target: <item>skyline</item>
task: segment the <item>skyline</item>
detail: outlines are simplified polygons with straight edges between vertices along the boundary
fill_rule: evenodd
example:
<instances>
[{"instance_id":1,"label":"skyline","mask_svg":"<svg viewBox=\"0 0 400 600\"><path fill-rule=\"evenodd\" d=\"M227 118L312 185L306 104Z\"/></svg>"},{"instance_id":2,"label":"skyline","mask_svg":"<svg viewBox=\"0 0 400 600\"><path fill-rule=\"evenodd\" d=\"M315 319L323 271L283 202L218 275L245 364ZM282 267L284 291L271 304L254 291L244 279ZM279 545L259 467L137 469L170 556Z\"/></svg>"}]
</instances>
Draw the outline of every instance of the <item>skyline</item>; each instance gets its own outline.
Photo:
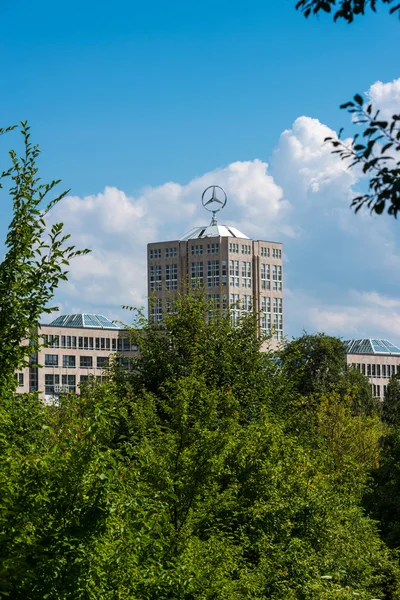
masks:
<instances>
[{"instance_id":1,"label":"skyline","mask_svg":"<svg viewBox=\"0 0 400 600\"><path fill-rule=\"evenodd\" d=\"M349 338L376 337L400 342L400 248L397 222L389 216L372 217L365 210L356 216L349 208L351 193L362 182L322 145L324 137L342 125L351 133L348 116L337 107L358 92L368 92L387 111L400 104L400 83L396 43L397 19L381 13L348 26L323 19L305 20L291 2L270 3L252 2L243 10L239 3L195 4L190 7L176 1L168 9L158 2L146 7L137 3L117 2L110 10L104 2L53 6L46 1L35 7L26 5L24 21L19 21L17 6L0 6L3 28L0 38L2 72L1 127L27 118L32 127L32 139L41 146L40 170L44 180L62 177L62 189L72 187L72 191L50 218L62 218L76 245L92 247L92 254L73 262L69 283L61 287L56 297L62 313L91 312L128 320L120 305L146 305L146 243L178 239L193 227L208 224L209 216L201 208L201 193L208 184L222 185L228 192L228 203L217 221L235 226L251 237L283 242L286 334L290 336L319 330ZM9 147L18 147L16 133L0 138L0 164L3 169ZM3 239L12 212L3 190L0 229ZM356 52L368 42L368 61ZM35 42L29 34L34 28Z\"/></svg>"}]
</instances>

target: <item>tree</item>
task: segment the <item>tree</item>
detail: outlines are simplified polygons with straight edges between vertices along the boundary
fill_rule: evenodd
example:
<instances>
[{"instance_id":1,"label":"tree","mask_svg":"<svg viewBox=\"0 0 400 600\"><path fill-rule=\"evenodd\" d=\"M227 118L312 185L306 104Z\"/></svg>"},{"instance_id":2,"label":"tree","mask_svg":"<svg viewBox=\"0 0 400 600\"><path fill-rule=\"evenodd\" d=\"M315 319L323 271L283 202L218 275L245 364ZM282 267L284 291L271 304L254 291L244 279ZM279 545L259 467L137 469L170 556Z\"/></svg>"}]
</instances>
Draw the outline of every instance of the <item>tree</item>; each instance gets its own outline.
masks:
<instances>
[{"instance_id":1,"label":"tree","mask_svg":"<svg viewBox=\"0 0 400 600\"><path fill-rule=\"evenodd\" d=\"M0 174L0 188L6 180L11 180L9 191L13 204L13 218L9 226L6 242L6 254L0 265L0 337L2 341L0 348L0 400L5 398L13 388L14 372L29 362L30 355L35 352L39 341L34 333L42 314L51 312L57 308L48 306L60 281L65 280L69 261L76 256L87 253L89 250L77 250L68 244L69 235L64 235L62 222L54 224L48 233L46 229L45 216L68 192L63 192L49 201L48 197L60 181L43 184L38 176L37 161L40 152L38 145L32 145L30 139L30 129L26 122L22 122L20 129L24 144L24 154L20 159L15 151L10 151L11 166ZM5 133L14 128L0 129L0 133Z\"/></svg>"},{"instance_id":2,"label":"tree","mask_svg":"<svg viewBox=\"0 0 400 600\"><path fill-rule=\"evenodd\" d=\"M16 455L10 454L1 474L4 482L0 528L0 595L16 598L149 599L212 600L270 599L323 600L351 599L356 594L393 600L400 594L398 569L377 533L374 522L365 516L360 501L371 465L376 462L380 424L375 417L353 416L336 391L325 395L317 406L318 431L308 431L314 444L290 431L279 403L289 405L293 384L281 385L289 371L277 368L274 357L262 355L255 319L251 316L238 327L231 326L230 319L216 314L207 322L210 308L203 298L190 294L177 300L176 311L157 327L140 320L142 328L127 331L140 345L140 353L127 372L115 361L110 381L105 386L93 381L83 388L82 397L65 398L59 407L43 407L45 421L32 436L33 445ZM320 577L328 575L333 579L328 583ZM391 592L384 592L389 581Z\"/></svg>"},{"instance_id":3,"label":"tree","mask_svg":"<svg viewBox=\"0 0 400 600\"><path fill-rule=\"evenodd\" d=\"M301 395L322 394L330 392L339 382L345 372L346 356L344 344L340 339L320 333L313 335L305 333L302 337L295 339L286 345L281 355L283 367L297 379L298 390Z\"/></svg>"},{"instance_id":4,"label":"tree","mask_svg":"<svg viewBox=\"0 0 400 600\"><path fill-rule=\"evenodd\" d=\"M391 425L398 427L400 426L400 379L399 375L394 375L390 380L387 386L386 394L383 403L383 418L385 422Z\"/></svg>"},{"instance_id":5,"label":"tree","mask_svg":"<svg viewBox=\"0 0 400 600\"><path fill-rule=\"evenodd\" d=\"M379 110L370 103L365 103L364 98L359 94L355 94L353 101L342 104L341 109L346 109L352 114L354 122L358 125L365 126L361 136L357 133L350 143L341 139L342 129L337 137L328 137L324 140L332 144L334 153L338 154L344 160L349 161L349 169L361 165L363 173L369 176L368 190L358 195L351 202L356 212L364 205L377 214L382 214L386 207L389 214L396 218L400 207L400 113L394 114L388 119L382 119L379 115ZM378 4L384 4L389 5L391 15L397 13L400 18L400 3L394 0L322 0L299 0L296 4L296 8L302 11L306 18L312 14L316 15L321 12L334 13L334 20L343 19L350 23L357 17L364 15L367 9L376 12Z\"/></svg>"}]
</instances>

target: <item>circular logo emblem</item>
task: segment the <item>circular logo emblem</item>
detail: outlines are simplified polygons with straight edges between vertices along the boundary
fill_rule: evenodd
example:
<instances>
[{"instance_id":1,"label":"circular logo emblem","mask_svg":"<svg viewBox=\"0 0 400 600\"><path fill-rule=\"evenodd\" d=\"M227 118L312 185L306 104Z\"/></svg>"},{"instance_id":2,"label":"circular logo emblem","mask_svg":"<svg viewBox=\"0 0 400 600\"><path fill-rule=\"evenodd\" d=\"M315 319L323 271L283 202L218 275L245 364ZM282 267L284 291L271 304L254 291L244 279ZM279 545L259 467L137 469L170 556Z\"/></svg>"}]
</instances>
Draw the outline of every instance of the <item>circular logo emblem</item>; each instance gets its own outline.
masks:
<instances>
[{"instance_id":1,"label":"circular logo emblem","mask_svg":"<svg viewBox=\"0 0 400 600\"><path fill-rule=\"evenodd\" d=\"M202 195L202 203L205 209L211 212L215 213L221 210L226 205L227 199L227 195L224 189L217 185L212 185L205 189Z\"/></svg>"}]
</instances>

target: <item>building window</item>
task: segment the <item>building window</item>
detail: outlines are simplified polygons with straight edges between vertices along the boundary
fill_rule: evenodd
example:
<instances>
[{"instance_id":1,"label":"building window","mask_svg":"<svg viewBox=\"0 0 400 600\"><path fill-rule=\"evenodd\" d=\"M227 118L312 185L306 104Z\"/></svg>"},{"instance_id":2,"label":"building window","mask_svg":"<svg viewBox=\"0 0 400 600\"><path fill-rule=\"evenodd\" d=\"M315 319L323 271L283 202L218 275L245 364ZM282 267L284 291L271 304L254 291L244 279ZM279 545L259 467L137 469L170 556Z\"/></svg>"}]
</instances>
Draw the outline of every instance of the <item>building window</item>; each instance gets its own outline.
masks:
<instances>
[{"instance_id":1,"label":"building window","mask_svg":"<svg viewBox=\"0 0 400 600\"><path fill-rule=\"evenodd\" d=\"M67 355L63 355L63 365L62 363L63 368L75 368L76 364L76 357L74 356Z\"/></svg>"},{"instance_id":2,"label":"building window","mask_svg":"<svg viewBox=\"0 0 400 600\"><path fill-rule=\"evenodd\" d=\"M231 292L230 297L230 305L231 321L233 326L239 325L240 319L240 308L239 303L240 299L239 294L232 294Z\"/></svg>"},{"instance_id":3,"label":"building window","mask_svg":"<svg viewBox=\"0 0 400 600\"><path fill-rule=\"evenodd\" d=\"M276 291L281 291L282 289L282 267L279 265L273 265L272 270L273 286L273 290Z\"/></svg>"},{"instance_id":4,"label":"building window","mask_svg":"<svg viewBox=\"0 0 400 600\"><path fill-rule=\"evenodd\" d=\"M360 365L362 366L362 374L365 375L366 375L366 365L364 364Z\"/></svg>"},{"instance_id":5,"label":"building window","mask_svg":"<svg viewBox=\"0 0 400 600\"><path fill-rule=\"evenodd\" d=\"M80 356L80 367L83 368L92 368L93 364L93 360L92 356Z\"/></svg>"},{"instance_id":6,"label":"building window","mask_svg":"<svg viewBox=\"0 0 400 600\"><path fill-rule=\"evenodd\" d=\"M58 355L50 354L45 354L45 366L56 367L58 366Z\"/></svg>"},{"instance_id":7,"label":"building window","mask_svg":"<svg viewBox=\"0 0 400 600\"><path fill-rule=\"evenodd\" d=\"M266 290L270 290L270 264L266 264L262 263L261 266L261 289Z\"/></svg>"},{"instance_id":8,"label":"building window","mask_svg":"<svg viewBox=\"0 0 400 600\"><path fill-rule=\"evenodd\" d=\"M221 282L222 286L226 286L227 284L227 262L226 260L222 260L221 263Z\"/></svg>"},{"instance_id":9,"label":"building window","mask_svg":"<svg viewBox=\"0 0 400 600\"><path fill-rule=\"evenodd\" d=\"M371 372L371 376L374 377L376 376L376 365L374 364L371 365L372 368Z\"/></svg>"},{"instance_id":10,"label":"building window","mask_svg":"<svg viewBox=\"0 0 400 600\"><path fill-rule=\"evenodd\" d=\"M194 262L192 263L191 264L191 283L193 289L197 286L202 286L203 284L203 262Z\"/></svg>"},{"instance_id":11,"label":"building window","mask_svg":"<svg viewBox=\"0 0 400 600\"><path fill-rule=\"evenodd\" d=\"M177 264L168 264L165 268L165 277L166 289L169 290L177 290L178 286L178 269Z\"/></svg>"},{"instance_id":12,"label":"building window","mask_svg":"<svg viewBox=\"0 0 400 600\"><path fill-rule=\"evenodd\" d=\"M109 367L109 357L99 357L98 355L97 360L97 368L99 368L104 369Z\"/></svg>"},{"instance_id":13,"label":"building window","mask_svg":"<svg viewBox=\"0 0 400 600\"><path fill-rule=\"evenodd\" d=\"M207 286L210 287L218 287L220 283L219 274L219 260L213 260L207 262Z\"/></svg>"},{"instance_id":14,"label":"building window","mask_svg":"<svg viewBox=\"0 0 400 600\"><path fill-rule=\"evenodd\" d=\"M387 391L387 385L383 385L383 393L384 397L386 397Z\"/></svg>"},{"instance_id":15,"label":"building window","mask_svg":"<svg viewBox=\"0 0 400 600\"><path fill-rule=\"evenodd\" d=\"M374 383L373 388L373 393L374 397L380 397L380 385L375 385Z\"/></svg>"},{"instance_id":16,"label":"building window","mask_svg":"<svg viewBox=\"0 0 400 600\"><path fill-rule=\"evenodd\" d=\"M194 255L202 255L203 253L203 245L199 244L201 245L192 245L191 248L191 254Z\"/></svg>"},{"instance_id":17,"label":"building window","mask_svg":"<svg viewBox=\"0 0 400 600\"><path fill-rule=\"evenodd\" d=\"M242 298L242 311L247 312L251 312L252 308L252 296L250 295L243 295Z\"/></svg>"},{"instance_id":18,"label":"building window","mask_svg":"<svg viewBox=\"0 0 400 600\"><path fill-rule=\"evenodd\" d=\"M175 247L171 247L173 248L166 248L165 251L165 258L172 258L177 257L177 248Z\"/></svg>"},{"instance_id":19,"label":"building window","mask_svg":"<svg viewBox=\"0 0 400 600\"><path fill-rule=\"evenodd\" d=\"M207 246L207 254L214 254L219 253L219 243L208 243Z\"/></svg>"},{"instance_id":20,"label":"building window","mask_svg":"<svg viewBox=\"0 0 400 600\"><path fill-rule=\"evenodd\" d=\"M116 351L117 347L117 341L114 337L112 340L112 350L115 351Z\"/></svg>"},{"instance_id":21,"label":"building window","mask_svg":"<svg viewBox=\"0 0 400 600\"><path fill-rule=\"evenodd\" d=\"M150 269L150 290L152 291L156 290L157 291L161 291L162 287L162 267L161 265L157 265L155 266L151 266Z\"/></svg>"},{"instance_id":22,"label":"building window","mask_svg":"<svg viewBox=\"0 0 400 600\"><path fill-rule=\"evenodd\" d=\"M251 254L251 246L249 245L243 245L242 244L241 249L242 254L249 255Z\"/></svg>"},{"instance_id":23,"label":"building window","mask_svg":"<svg viewBox=\"0 0 400 600\"><path fill-rule=\"evenodd\" d=\"M381 365L379 364L377 364L376 367L376 375L379 379L381 376L381 368L380 370Z\"/></svg>"},{"instance_id":24,"label":"building window","mask_svg":"<svg viewBox=\"0 0 400 600\"><path fill-rule=\"evenodd\" d=\"M263 296L261 299L261 330L264 335L269 335L271 328L271 298Z\"/></svg>"},{"instance_id":25,"label":"building window","mask_svg":"<svg viewBox=\"0 0 400 600\"><path fill-rule=\"evenodd\" d=\"M261 257L270 257L270 248L265 247L261 247Z\"/></svg>"},{"instance_id":26,"label":"building window","mask_svg":"<svg viewBox=\"0 0 400 600\"><path fill-rule=\"evenodd\" d=\"M15 373L14 376L18 387L23 387L24 383L24 374L22 373Z\"/></svg>"},{"instance_id":27,"label":"building window","mask_svg":"<svg viewBox=\"0 0 400 600\"><path fill-rule=\"evenodd\" d=\"M242 287L249 288L251 288L251 262L242 262Z\"/></svg>"},{"instance_id":28,"label":"building window","mask_svg":"<svg viewBox=\"0 0 400 600\"><path fill-rule=\"evenodd\" d=\"M48 395L53 395L55 391L54 389L54 385L59 385L60 381L59 375L57 374L45 374L45 394Z\"/></svg>"},{"instance_id":29,"label":"building window","mask_svg":"<svg viewBox=\"0 0 400 600\"><path fill-rule=\"evenodd\" d=\"M239 252L239 244L237 243L229 243L229 251L230 253L234 253L238 254Z\"/></svg>"},{"instance_id":30,"label":"building window","mask_svg":"<svg viewBox=\"0 0 400 600\"><path fill-rule=\"evenodd\" d=\"M62 375L62 380L61 382L63 386L68 386L68 390L74 392L75 392L76 388L76 376L74 375Z\"/></svg>"},{"instance_id":31,"label":"building window","mask_svg":"<svg viewBox=\"0 0 400 600\"><path fill-rule=\"evenodd\" d=\"M161 253L162 253L161 249L153 249L149 250L149 258L150 260L155 259L161 259L162 255Z\"/></svg>"},{"instance_id":32,"label":"building window","mask_svg":"<svg viewBox=\"0 0 400 600\"><path fill-rule=\"evenodd\" d=\"M273 301L274 326L274 339L281 340L283 339L283 314L282 316L283 311L282 298L274 298Z\"/></svg>"},{"instance_id":33,"label":"building window","mask_svg":"<svg viewBox=\"0 0 400 600\"><path fill-rule=\"evenodd\" d=\"M280 259L282 255L281 253L281 249L274 249L273 247L272 252L272 257Z\"/></svg>"},{"instance_id":34,"label":"building window","mask_svg":"<svg viewBox=\"0 0 400 600\"><path fill-rule=\"evenodd\" d=\"M230 260L229 262L230 274L230 286L237 287L239 287L239 261L237 260Z\"/></svg>"},{"instance_id":35,"label":"building window","mask_svg":"<svg viewBox=\"0 0 400 600\"><path fill-rule=\"evenodd\" d=\"M46 344L50 347L58 348L59 346L59 342L60 340L58 335L50 335L46 336L43 337L46 337Z\"/></svg>"},{"instance_id":36,"label":"building window","mask_svg":"<svg viewBox=\"0 0 400 600\"><path fill-rule=\"evenodd\" d=\"M156 323L162 320L162 300L159 298L157 298L153 300L152 301L150 309L150 319L152 323Z\"/></svg>"},{"instance_id":37,"label":"building window","mask_svg":"<svg viewBox=\"0 0 400 600\"><path fill-rule=\"evenodd\" d=\"M370 377L371 377L371 364L367 364L367 376Z\"/></svg>"}]
</instances>

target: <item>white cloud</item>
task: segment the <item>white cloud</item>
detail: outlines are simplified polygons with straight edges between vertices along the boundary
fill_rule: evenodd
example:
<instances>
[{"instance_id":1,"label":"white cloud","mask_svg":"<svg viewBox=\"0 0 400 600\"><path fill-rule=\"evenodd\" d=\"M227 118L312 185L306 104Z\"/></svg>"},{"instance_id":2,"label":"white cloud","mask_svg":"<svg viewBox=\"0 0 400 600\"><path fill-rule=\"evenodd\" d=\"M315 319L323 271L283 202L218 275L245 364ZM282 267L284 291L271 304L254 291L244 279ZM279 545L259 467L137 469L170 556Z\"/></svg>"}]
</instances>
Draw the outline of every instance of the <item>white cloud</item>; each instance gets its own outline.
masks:
<instances>
[{"instance_id":1,"label":"white cloud","mask_svg":"<svg viewBox=\"0 0 400 600\"><path fill-rule=\"evenodd\" d=\"M392 115L400 113L400 78L392 81L393 82L384 83L380 81L375 82L368 90L367 95L373 104L377 106L380 110L380 116L386 119L392 118Z\"/></svg>"},{"instance_id":2,"label":"white cloud","mask_svg":"<svg viewBox=\"0 0 400 600\"><path fill-rule=\"evenodd\" d=\"M112 318L124 318L119 305L143 305L146 301L146 246L148 242L177 239L194 226L206 224L211 217L201 207L201 194L207 186L214 183L224 186L228 195L228 203L219 220L235 226L253 238L280 240L284 242L286 295L285 306L286 331L290 334L299 334L303 328L310 331L319 329L346 337L400 336L400 303L396 299L400 276L400 253L397 221L387 216L372 217L365 211L355 215L349 207L357 181L357 173L350 171L323 140L335 132L316 119L302 116L281 134L269 164L259 159L236 162L201 175L184 184L169 182L157 187L148 186L133 196L114 187L106 187L103 192L82 198L71 195L54 208L51 220L62 220L78 246L90 246L92 254L73 261L69 282L60 289L64 311L100 311ZM370 89L371 98L380 97L381 102L396 98L399 81L388 84L374 84Z\"/></svg>"},{"instance_id":3,"label":"white cloud","mask_svg":"<svg viewBox=\"0 0 400 600\"><path fill-rule=\"evenodd\" d=\"M260 160L234 163L196 178L185 185L170 182L158 187L146 187L136 196L129 196L124 192L113 187L106 187L104 192L82 198L74 196L66 197L54 210L50 220L64 221L66 230L73 233L72 240L79 247L89 247L93 252L85 257L75 259L71 267L68 283L62 286L63 308L81 303L81 311L93 310L112 311L111 317L121 316L120 305L125 304L136 306L145 304L147 292L146 263L146 244L158 240L178 239L194 225L208 224L211 215L201 208L201 195L206 186L216 183L223 186L228 193L229 203L225 211L228 222L256 237L288 235L293 234L284 219L291 211L290 205L283 197L283 192L268 172L268 165Z\"/></svg>"}]
</instances>

